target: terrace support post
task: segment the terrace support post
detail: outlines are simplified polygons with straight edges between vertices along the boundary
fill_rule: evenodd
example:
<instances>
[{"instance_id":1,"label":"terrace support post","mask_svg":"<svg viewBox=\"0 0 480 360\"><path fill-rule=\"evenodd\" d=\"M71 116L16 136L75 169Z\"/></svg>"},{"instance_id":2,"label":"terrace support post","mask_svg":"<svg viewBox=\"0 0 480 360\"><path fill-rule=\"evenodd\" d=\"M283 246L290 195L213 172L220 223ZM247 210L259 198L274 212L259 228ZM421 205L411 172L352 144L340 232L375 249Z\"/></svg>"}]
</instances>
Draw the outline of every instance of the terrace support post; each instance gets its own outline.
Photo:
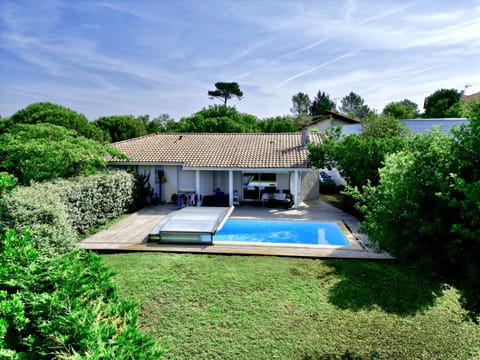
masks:
<instances>
[{"instance_id":1,"label":"terrace support post","mask_svg":"<svg viewBox=\"0 0 480 360\"><path fill-rule=\"evenodd\" d=\"M233 171L231 170L229 170L228 174L229 190L228 188L229 200L229 207L233 206Z\"/></svg>"},{"instance_id":2,"label":"terrace support post","mask_svg":"<svg viewBox=\"0 0 480 360\"><path fill-rule=\"evenodd\" d=\"M201 197L200 191L201 193L200 186L200 170L195 170L195 188L196 194L198 198L197 205L198 207L201 206L200 195Z\"/></svg>"},{"instance_id":3,"label":"terrace support post","mask_svg":"<svg viewBox=\"0 0 480 360\"><path fill-rule=\"evenodd\" d=\"M299 198L300 194L299 183L299 172L300 171L296 170L294 172L294 206L293 206L296 210L299 206Z\"/></svg>"}]
</instances>

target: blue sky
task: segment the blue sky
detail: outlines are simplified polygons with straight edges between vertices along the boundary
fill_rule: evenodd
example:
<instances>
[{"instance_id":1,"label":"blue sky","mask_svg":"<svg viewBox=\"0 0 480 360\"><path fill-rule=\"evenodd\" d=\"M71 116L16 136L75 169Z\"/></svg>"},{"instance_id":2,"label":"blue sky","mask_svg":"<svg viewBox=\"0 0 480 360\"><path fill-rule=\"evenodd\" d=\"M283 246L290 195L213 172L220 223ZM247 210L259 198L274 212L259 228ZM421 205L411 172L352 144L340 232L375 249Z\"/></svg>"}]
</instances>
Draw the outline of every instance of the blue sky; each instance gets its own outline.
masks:
<instances>
[{"instance_id":1,"label":"blue sky","mask_svg":"<svg viewBox=\"0 0 480 360\"><path fill-rule=\"evenodd\" d=\"M361 95L369 106L381 111L387 103L407 98L417 102L422 110L424 97L441 88L467 89L467 94L480 91L480 0L460 1L302 1L284 0L226 1L160 0L156 1L24 0L1 0L0 8L0 115L8 116L31 103L45 101L61 104L86 115L91 120L104 115L127 114L156 116L166 113L178 120L218 101L210 100L207 95L217 81L237 81L244 93L244 99L230 101L239 111L253 114L261 118L289 114L292 96L301 91L313 97L320 90L324 91L339 103L342 97L353 91Z\"/></svg>"}]
</instances>

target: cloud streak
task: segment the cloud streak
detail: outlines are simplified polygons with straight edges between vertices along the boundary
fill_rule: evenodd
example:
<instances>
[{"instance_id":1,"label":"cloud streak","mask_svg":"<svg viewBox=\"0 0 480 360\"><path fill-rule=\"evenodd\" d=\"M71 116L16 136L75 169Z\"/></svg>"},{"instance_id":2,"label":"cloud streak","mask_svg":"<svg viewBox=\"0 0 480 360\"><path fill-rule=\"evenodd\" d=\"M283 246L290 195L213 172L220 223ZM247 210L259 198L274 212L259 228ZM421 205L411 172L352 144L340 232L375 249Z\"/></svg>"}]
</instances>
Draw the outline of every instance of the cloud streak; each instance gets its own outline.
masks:
<instances>
[{"instance_id":1,"label":"cloud streak","mask_svg":"<svg viewBox=\"0 0 480 360\"><path fill-rule=\"evenodd\" d=\"M334 58L321 64L308 69L308 70L303 71L295 74L283 80L277 84L277 88L291 81L303 76L320 69L328 66L346 58L352 57L359 53L361 51L359 50L354 50L341 55Z\"/></svg>"}]
</instances>

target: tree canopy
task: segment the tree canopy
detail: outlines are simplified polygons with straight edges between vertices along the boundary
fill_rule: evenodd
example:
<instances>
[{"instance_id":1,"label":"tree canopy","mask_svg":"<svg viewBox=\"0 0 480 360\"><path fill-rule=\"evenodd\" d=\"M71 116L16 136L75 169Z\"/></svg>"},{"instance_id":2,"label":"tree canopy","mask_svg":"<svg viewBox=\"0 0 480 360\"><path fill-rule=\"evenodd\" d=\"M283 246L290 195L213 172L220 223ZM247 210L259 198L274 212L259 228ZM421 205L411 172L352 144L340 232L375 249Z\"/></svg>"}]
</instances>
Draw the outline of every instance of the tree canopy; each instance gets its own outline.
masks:
<instances>
[{"instance_id":1,"label":"tree canopy","mask_svg":"<svg viewBox=\"0 0 480 360\"><path fill-rule=\"evenodd\" d=\"M259 131L266 133L271 133L292 132L297 132L297 127L293 118L289 116L277 116L277 117L260 120L258 122Z\"/></svg>"},{"instance_id":2,"label":"tree canopy","mask_svg":"<svg viewBox=\"0 0 480 360\"><path fill-rule=\"evenodd\" d=\"M136 117L129 115L117 115L111 116L101 117L95 120L93 124L108 134L110 141L115 142L137 137L142 136L147 134L148 115Z\"/></svg>"},{"instance_id":3,"label":"tree canopy","mask_svg":"<svg viewBox=\"0 0 480 360\"><path fill-rule=\"evenodd\" d=\"M408 99L403 99L405 100L395 102L391 102L385 106L382 112L385 115L389 115L397 119L414 119L419 117L419 112L418 105L412 101Z\"/></svg>"},{"instance_id":4,"label":"tree canopy","mask_svg":"<svg viewBox=\"0 0 480 360\"><path fill-rule=\"evenodd\" d=\"M309 112L311 116L324 115L329 110L331 110L335 108L335 104L330 98L328 94L319 90L317 94L311 104L309 108Z\"/></svg>"},{"instance_id":5,"label":"tree canopy","mask_svg":"<svg viewBox=\"0 0 480 360\"><path fill-rule=\"evenodd\" d=\"M322 168L336 168L347 182L347 184L353 187L363 187L368 183L377 184L379 180L379 170L383 165L386 155L397 151L403 148L405 140L404 133L404 129L398 120L388 117L380 116L373 114L369 114L365 120L360 134L353 134L346 136L341 135L340 129L333 130L327 133L327 136L322 143L309 144L308 148L310 160L315 167Z\"/></svg>"},{"instance_id":6,"label":"tree canopy","mask_svg":"<svg viewBox=\"0 0 480 360\"><path fill-rule=\"evenodd\" d=\"M84 174L94 173L98 168L106 167L105 155L109 154L116 157L125 158L117 150L93 140L78 135L75 131L67 129L61 126L45 123L40 123L35 125L25 124L17 124L12 126L9 132L0 136L0 170L6 171L16 177L20 184L28 185L32 181L41 181L61 177L69 177Z\"/></svg>"},{"instance_id":7,"label":"tree canopy","mask_svg":"<svg viewBox=\"0 0 480 360\"><path fill-rule=\"evenodd\" d=\"M359 119L363 119L371 111L365 103L364 99L359 95L354 92L350 92L349 94L342 98L341 102L340 111L344 114L350 117Z\"/></svg>"},{"instance_id":8,"label":"tree canopy","mask_svg":"<svg viewBox=\"0 0 480 360\"><path fill-rule=\"evenodd\" d=\"M240 100L243 96L243 92L241 91L238 83L234 82L216 82L215 85L216 90L207 91L210 98L217 98L222 100L225 106L227 105L227 101L232 98L236 97Z\"/></svg>"},{"instance_id":9,"label":"tree canopy","mask_svg":"<svg viewBox=\"0 0 480 360\"><path fill-rule=\"evenodd\" d=\"M308 95L304 93L300 92L293 96L292 97L292 107L290 110L295 117L297 117L303 114L307 114L309 113L309 109L311 105L311 101Z\"/></svg>"},{"instance_id":10,"label":"tree canopy","mask_svg":"<svg viewBox=\"0 0 480 360\"><path fill-rule=\"evenodd\" d=\"M8 121L8 125L11 126L15 124L27 124L48 123L64 127L67 129L75 130L79 134L88 138L93 138L101 140L102 134L98 133L98 130L92 127L85 116L63 106L47 102L40 102L31 104L12 115Z\"/></svg>"},{"instance_id":11,"label":"tree canopy","mask_svg":"<svg viewBox=\"0 0 480 360\"><path fill-rule=\"evenodd\" d=\"M425 108L424 118L439 118L460 117L464 114L460 102L461 96L460 92L455 89L441 89L436 91L425 99L424 110Z\"/></svg>"},{"instance_id":12,"label":"tree canopy","mask_svg":"<svg viewBox=\"0 0 480 360\"><path fill-rule=\"evenodd\" d=\"M254 132L258 131L257 123L258 119L254 116L249 114L244 114L237 111L236 108L223 105L214 105L203 109L200 111L189 117L182 118L178 124L178 131L185 132L199 132L203 133L214 132L225 132L229 133L236 132Z\"/></svg>"}]
</instances>

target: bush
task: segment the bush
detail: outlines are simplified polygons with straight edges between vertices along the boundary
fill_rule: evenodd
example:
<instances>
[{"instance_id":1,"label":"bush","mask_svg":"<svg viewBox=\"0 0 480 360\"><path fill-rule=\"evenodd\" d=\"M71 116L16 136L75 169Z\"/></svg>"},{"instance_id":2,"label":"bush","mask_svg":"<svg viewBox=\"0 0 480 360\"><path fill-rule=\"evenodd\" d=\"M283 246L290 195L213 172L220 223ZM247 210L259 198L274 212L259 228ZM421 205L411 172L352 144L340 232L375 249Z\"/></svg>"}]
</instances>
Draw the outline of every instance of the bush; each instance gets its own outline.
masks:
<instances>
[{"instance_id":1,"label":"bush","mask_svg":"<svg viewBox=\"0 0 480 360\"><path fill-rule=\"evenodd\" d=\"M0 195L11 191L16 187L17 183L17 179L12 175L8 173L4 172L0 172Z\"/></svg>"},{"instance_id":2,"label":"bush","mask_svg":"<svg viewBox=\"0 0 480 360\"><path fill-rule=\"evenodd\" d=\"M108 171L85 177L79 177L69 180L57 180L53 182L41 184L46 192L56 192L65 206L69 220L76 231L83 234L94 228L104 224L110 220L135 209L137 198L136 192L138 191L135 175L124 171Z\"/></svg>"},{"instance_id":3,"label":"bush","mask_svg":"<svg viewBox=\"0 0 480 360\"><path fill-rule=\"evenodd\" d=\"M448 268L455 259L451 256L455 250L455 243L452 239L450 219L454 219L454 213L446 201L437 195L441 192L449 189L448 174L452 171L451 148L453 141L451 137L438 131L427 134L419 134L412 138L406 150L386 157L385 167L380 169L380 182L377 187L367 186L363 188L364 195L355 194L364 204L361 211L365 213L365 220L363 226L371 241L376 241L380 248L399 258L425 261L438 270Z\"/></svg>"},{"instance_id":4,"label":"bush","mask_svg":"<svg viewBox=\"0 0 480 360\"><path fill-rule=\"evenodd\" d=\"M99 256L79 249L54 258L40 258L27 236L17 237L11 230L3 240L0 255L0 328L0 356L13 358L38 359L49 359L53 358L72 359L153 359L161 357L161 351L155 349L153 341L138 331L135 305L119 298L114 284L111 279L112 273L101 262Z\"/></svg>"},{"instance_id":5,"label":"bush","mask_svg":"<svg viewBox=\"0 0 480 360\"><path fill-rule=\"evenodd\" d=\"M331 180L327 180L323 182L320 182L320 193L327 194L333 194L338 192L337 189L337 187L335 181Z\"/></svg>"},{"instance_id":6,"label":"bush","mask_svg":"<svg viewBox=\"0 0 480 360\"><path fill-rule=\"evenodd\" d=\"M8 229L14 229L19 233L23 233L27 227L30 229L30 234L34 247L44 256L49 257L65 253L72 249L77 239L77 235L72 226L68 215L67 208L56 191L46 191L43 184L35 184L30 187L17 187L11 192L5 195L0 198L0 228L4 232Z\"/></svg>"},{"instance_id":7,"label":"bush","mask_svg":"<svg viewBox=\"0 0 480 360\"><path fill-rule=\"evenodd\" d=\"M54 182L36 183L29 187L19 187L0 199L0 226L2 230L14 229L21 233L28 227L35 247L44 256L50 257L67 252L73 247L80 233L85 233L129 211L133 210L137 200L138 184L135 175L122 171L109 171L85 177L79 177L69 180L58 180Z\"/></svg>"}]
</instances>

